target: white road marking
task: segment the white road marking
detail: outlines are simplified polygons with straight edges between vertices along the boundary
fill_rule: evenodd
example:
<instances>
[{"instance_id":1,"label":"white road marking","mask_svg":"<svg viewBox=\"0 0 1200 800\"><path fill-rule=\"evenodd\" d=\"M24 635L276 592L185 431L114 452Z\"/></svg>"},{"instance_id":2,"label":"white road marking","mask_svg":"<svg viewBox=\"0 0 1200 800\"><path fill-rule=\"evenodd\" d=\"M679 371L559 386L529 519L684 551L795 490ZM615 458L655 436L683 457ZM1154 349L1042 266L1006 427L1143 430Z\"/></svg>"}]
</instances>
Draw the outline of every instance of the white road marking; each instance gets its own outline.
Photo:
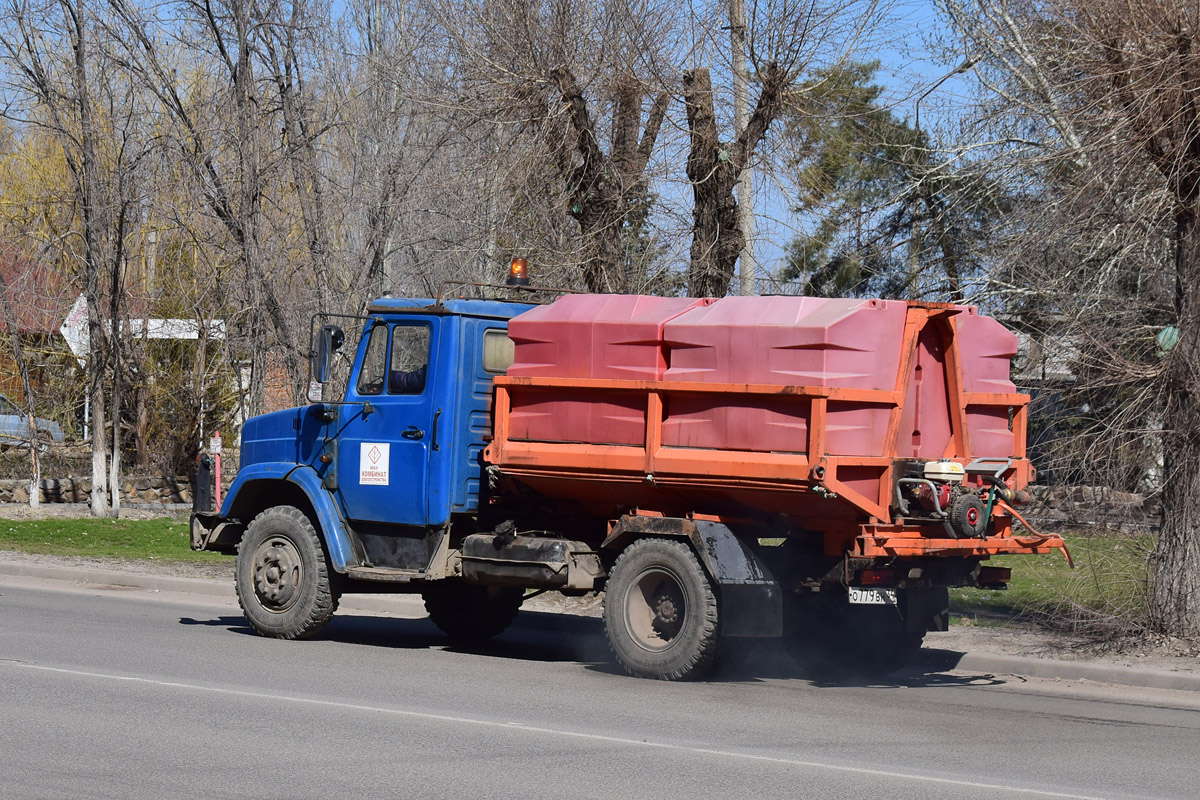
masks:
<instances>
[{"instance_id":1,"label":"white road marking","mask_svg":"<svg viewBox=\"0 0 1200 800\"><path fill-rule=\"evenodd\" d=\"M1003 791L1039 797L1064 798L1068 800L1105 800L1100 797L908 773L702 747L613 736L531 725L514 721L501 721L350 703L295 696L274 694L144 678L140 677L51 667L10 660L0 660L0 665L65 675L155 686L277 702L286 702L344 710L380 713L417 719L513 730L635 747L667 750L690 754L832 771L876 777L900 779L967 788Z\"/></svg>"}]
</instances>

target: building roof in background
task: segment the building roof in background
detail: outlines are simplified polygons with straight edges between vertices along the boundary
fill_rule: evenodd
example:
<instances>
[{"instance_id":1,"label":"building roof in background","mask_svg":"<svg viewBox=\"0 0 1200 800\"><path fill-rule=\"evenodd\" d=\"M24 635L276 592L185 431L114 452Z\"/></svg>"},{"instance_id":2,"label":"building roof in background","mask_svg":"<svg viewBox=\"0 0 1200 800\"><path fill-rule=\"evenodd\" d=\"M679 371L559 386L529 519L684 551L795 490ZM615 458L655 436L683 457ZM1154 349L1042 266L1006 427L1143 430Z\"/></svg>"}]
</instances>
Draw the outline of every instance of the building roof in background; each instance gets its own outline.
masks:
<instances>
[{"instance_id":1,"label":"building roof in background","mask_svg":"<svg viewBox=\"0 0 1200 800\"><path fill-rule=\"evenodd\" d=\"M66 276L46 266L24 258L14 246L0 244L0 275L3 275L7 298L18 332L23 334L44 335L56 334L79 291ZM0 331L8 332L7 316L0 312Z\"/></svg>"},{"instance_id":2,"label":"building roof in background","mask_svg":"<svg viewBox=\"0 0 1200 800\"><path fill-rule=\"evenodd\" d=\"M48 336L57 335L80 295L80 289L73 280L54 267L28 260L14 245L0 243L0 271L7 289L7 296L19 333L27 335ZM148 320L153 304L152 298L126 290L121 297L122 315L125 320L147 320L140 327L134 327L134 336L148 330L150 338L196 338L188 335L170 336L171 330L160 330L167 324L180 322L176 320ZM0 312L0 333L7 333L7 320ZM102 305L100 313L102 319L109 319L108 307Z\"/></svg>"},{"instance_id":3,"label":"building roof in background","mask_svg":"<svg viewBox=\"0 0 1200 800\"><path fill-rule=\"evenodd\" d=\"M1044 334L1034 335L1018 331L1018 353L1013 363L1012 380L1022 387L1047 383L1072 383L1075 379L1074 365L1080 359L1080 351L1076 340L1071 336L1060 334Z\"/></svg>"}]
</instances>

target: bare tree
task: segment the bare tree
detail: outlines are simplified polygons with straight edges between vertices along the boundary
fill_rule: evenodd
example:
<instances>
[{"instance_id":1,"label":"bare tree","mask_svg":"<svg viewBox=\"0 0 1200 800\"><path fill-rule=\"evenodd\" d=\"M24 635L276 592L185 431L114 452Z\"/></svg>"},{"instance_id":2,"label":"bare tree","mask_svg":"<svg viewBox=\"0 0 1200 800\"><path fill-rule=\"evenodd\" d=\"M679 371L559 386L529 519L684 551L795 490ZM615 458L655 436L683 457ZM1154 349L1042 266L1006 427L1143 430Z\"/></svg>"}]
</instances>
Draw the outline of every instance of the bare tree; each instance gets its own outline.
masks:
<instances>
[{"instance_id":1,"label":"bare tree","mask_svg":"<svg viewBox=\"0 0 1200 800\"><path fill-rule=\"evenodd\" d=\"M613 83L612 133L607 154L601 148L601 138L581 86L569 68L560 65L550 71L549 77L564 106L573 145L573 151L559 150L560 170L567 178L571 214L577 221L586 246L582 264L584 283L591 292L628 291L644 280L644 275L631 274L624 251L629 232L641 231L649 213L648 164L666 113L669 97L666 91L657 91L647 115L643 109L646 93L638 78L629 74L617 77Z\"/></svg>"},{"instance_id":2,"label":"bare tree","mask_svg":"<svg viewBox=\"0 0 1200 800\"><path fill-rule=\"evenodd\" d=\"M1078 393L1085 395L1092 424L1077 433L1114 480L1120 480L1121 454L1137 451L1126 446L1155 433L1161 437L1162 469L1144 463L1139 473L1161 491L1163 519L1156 552L1150 606L1151 623L1157 630L1179 636L1200 637L1200 436L1200 191L1200 9L1194 4L1166 0L1056 1L1048 3L948 3L947 9L970 50L987 56L982 74L988 91L980 149L1011 170L1010 176L1032 188L997 277L1006 284L1014 309L1054 326L1060 341L1070 341Z\"/></svg>"},{"instance_id":3,"label":"bare tree","mask_svg":"<svg viewBox=\"0 0 1200 800\"><path fill-rule=\"evenodd\" d=\"M309 87L318 79L309 73L312 67L305 58L315 50L324 51L319 42L309 41L319 37L330 9L317 3L296 1L289 4L276 2L254 5L259 20L265 67L273 81L283 123L282 129L286 160L292 171L294 190L305 232L305 242L312 266L317 308L324 310L330 307L332 243L327 178L321 164L320 142L334 122L320 112L319 104L309 97Z\"/></svg>"},{"instance_id":4,"label":"bare tree","mask_svg":"<svg viewBox=\"0 0 1200 800\"><path fill-rule=\"evenodd\" d=\"M721 136L710 66L702 63L683 72L682 86L690 139L687 173L693 192L693 237L688 274L688 292L693 296L721 296L728 292L745 241L734 189L753 160L760 143L784 107L786 94L807 71L853 59L879 20L880 4L870 0L751 0L747 9L745 40L757 95L745 126L726 139ZM718 52L715 47L702 52ZM723 71L730 68L720 62Z\"/></svg>"},{"instance_id":5,"label":"bare tree","mask_svg":"<svg viewBox=\"0 0 1200 800\"><path fill-rule=\"evenodd\" d=\"M236 251L250 312L239 320L245 327L245 349L252 376L248 386L252 414L263 410L269 349L276 345L287 368L294 395L298 397L301 358L295 323L285 306L278 260L274 263L265 249L270 227L265 210L274 152L268 133L282 127L274 112L277 99L263 96L259 73L264 70L261 35L282 22L260 18L258 6L241 3L178 3L179 17L168 26L157 16L124 0L109 0L121 24L118 38L126 43L123 65L153 97L172 125L171 133L179 159L190 167L190 177L209 211L225 229ZM198 74L190 85L171 62L181 51L220 64L222 76ZM287 88L287 74L278 77Z\"/></svg>"},{"instance_id":6,"label":"bare tree","mask_svg":"<svg viewBox=\"0 0 1200 800\"><path fill-rule=\"evenodd\" d=\"M729 9L705 7L685 16L665 0L511 0L507 2L390 0L172 1L151 6L138 0L6 0L6 53L28 101L22 120L53 133L70 160L76 215L53 246L77 261L91 316L90 396L96 431L108 431L140 465L177 456L151 453L161 413L185 420L178 435L194 448L221 387L214 365L224 362L252 414L279 400L279 389L299 400L310 311L359 309L382 292L431 295L448 279L494 280L510 254L531 257L542 281L603 291L680 292L688 274L687 245L694 236L693 291L724 294L740 247L733 186L759 152L785 89L809 68L842 59L872 18L875 0L763 0L750 8L742 42L754 71L756 112L730 143L720 136L732 116L719 86L729 75L726 33L718 27ZM121 320L133 313L196 318L203 332L215 317L227 322L225 342L203 341L188 386L167 397L154 364L189 356L131 334ZM147 292L130 286L138 263L161 263Z\"/></svg>"},{"instance_id":7,"label":"bare tree","mask_svg":"<svg viewBox=\"0 0 1200 800\"><path fill-rule=\"evenodd\" d=\"M752 154L783 105L784 91L793 78L787 69L772 61L761 76L761 85L757 105L746 127L733 142L721 142L713 106L713 92L709 69L700 68L684 72L683 86L692 143L686 171L692 184L694 228L688 283L689 294L693 296L722 296L727 293L737 263L745 244L738 204L734 191L749 163Z\"/></svg>"},{"instance_id":8,"label":"bare tree","mask_svg":"<svg viewBox=\"0 0 1200 800\"><path fill-rule=\"evenodd\" d=\"M35 509L39 504L41 491L41 468L39 456L39 443L38 428L35 407L35 396L30 378L30 368L20 338L20 332L10 296L10 288L2 266L0 267L0 319L10 336L14 361L17 365L22 387L29 435L27 443L30 457L31 477L29 488L29 505Z\"/></svg>"},{"instance_id":9,"label":"bare tree","mask_svg":"<svg viewBox=\"0 0 1200 800\"><path fill-rule=\"evenodd\" d=\"M353 234L345 259L352 268L346 275L347 286L359 309L384 292L433 293L440 277L462 278L462 274L445 275L460 265L461 208L470 202L481 204L482 198L468 190L472 162L464 157L459 134L462 123L455 99L459 74L446 44L446 37L430 7L407 0L363 0L352 5L343 45L351 57L333 89L341 112L337 140L347 216L346 226Z\"/></svg>"},{"instance_id":10,"label":"bare tree","mask_svg":"<svg viewBox=\"0 0 1200 800\"><path fill-rule=\"evenodd\" d=\"M65 242L53 243L78 264L78 275L88 306L89 357L88 382L92 444L92 514L107 515L111 507L106 488L106 409L105 386L113 339L101 316L107 288L114 325L119 307L120 273L134 200L132 173L143 149L133 130L131 113L112 115L123 86L103 48L105 22L85 0L32 3L22 0L11 0L5 11L6 34L3 38L6 58L22 92L36 102L36 110L25 121L48 129L59 143L72 178L73 202L82 249Z\"/></svg>"},{"instance_id":11,"label":"bare tree","mask_svg":"<svg viewBox=\"0 0 1200 800\"><path fill-rule=\"evenodd\" d=\"M500 159L524 161L524 170L510 172L508 187L524 195L526 221L537 220L548 239L556 226L573 221L574 241L567 255L583 285L596 292L645 290L648 278L646 228L653 200L652 155L667 115L675 73L669 54L680 47L675 6L653 0L577 1L564 3L520 2L499 4L447 3L444 14L456 48L469 67L464 85L466 106L483 121ZM535 195L533 185L540 183L544 190Z\"/></svg>"}]
</instances>

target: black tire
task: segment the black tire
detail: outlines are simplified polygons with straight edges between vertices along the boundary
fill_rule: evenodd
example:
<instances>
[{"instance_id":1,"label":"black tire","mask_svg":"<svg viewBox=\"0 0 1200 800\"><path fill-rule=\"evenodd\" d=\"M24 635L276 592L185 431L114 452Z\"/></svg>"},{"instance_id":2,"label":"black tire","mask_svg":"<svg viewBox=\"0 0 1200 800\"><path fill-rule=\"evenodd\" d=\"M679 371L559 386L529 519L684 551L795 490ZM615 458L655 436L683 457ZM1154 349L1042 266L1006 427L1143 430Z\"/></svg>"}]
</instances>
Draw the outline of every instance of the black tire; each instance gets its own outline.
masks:
<instances>
[{"instance_id":1,"label":"black tire","mask_svg":"<svg viewBox=\"0 0 1200 800\"><path fill-rule=\"evenodd\" d=\"M331 568L321 541L308 517L296 507L278 506L264 510L251 521L239 545L236 566L236 586L239 603L250 625L261 634L272 638L299 639L314 636L329 620L337 609L342 580Z\"/></svg>"},{"instance_id":2,"label":"black tire","mask_svg":"<svg viewBox=\"0 0 1200 800\"><path fill-rule=\"evenodd\" d=\"M792 599L785 608L787 615L785 635L788 648L799 663L811 677L830 681L880 678L895 672L913 661L922 646L925 633L908 631L902 610L892 606L852 605L842 593L835 589Z\"/></svg>"},{"instance_id":3,"label":"black tire","mask_svg":"<svg viewBox=\"0 0 1200 800\"><path fill-rule=\"evenodd\" d=\"M479 640L491 638L505 631L515 618L523 601L524 590L507 587L492 587L455 581L438 584L430 587L423 592L423 599L431 620L441 631L454 638Z\"/></svg>"},{"instance_id":4,"label":"black tire","mask_svg":"<svg viewBox=\"0 0 1200 800\"><path fill-rule=\"evenodd\" d=\"M978 496L970 494L959 494L952 499L947 513L951 528L957 533L960 538L980 538L985 535L987 522L985 515L986 508L984 503Z\"/></svg>"},{"instance_id":5,"label":"black tire","mask_svg":"<svg viewBox=\"0 0 1200 800\"><path fill-rule=\"evenodd\" d=\"M694 552L685 543L663 539L642 539L628 546L616 560L607 582L604 601L605 630L611 648L619 663L632 676L664 680L700 679L713 668L718 650L719 603L711 584Z\"/></svg>"}]
</instances>

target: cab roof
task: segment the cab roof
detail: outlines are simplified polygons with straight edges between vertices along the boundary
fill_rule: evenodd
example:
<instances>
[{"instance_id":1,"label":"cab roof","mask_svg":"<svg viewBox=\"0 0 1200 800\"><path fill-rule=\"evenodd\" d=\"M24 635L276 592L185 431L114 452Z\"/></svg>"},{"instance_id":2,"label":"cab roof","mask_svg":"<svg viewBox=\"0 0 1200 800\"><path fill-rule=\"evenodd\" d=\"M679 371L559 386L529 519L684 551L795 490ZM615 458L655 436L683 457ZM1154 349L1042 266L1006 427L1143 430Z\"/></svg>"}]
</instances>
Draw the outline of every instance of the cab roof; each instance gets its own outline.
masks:
<instances>
[{"instance_id":1,"label":"cab roof","mask_svg":"<svg viewBox=\"0 0 1200 800\"><path fill-rule=\"evenodd\" d=\"M385 297L374 300L367 309L368 313L414 313L445 314L502 319L510 319L537 306L535 304L494 300L468 299L451 299L438 302L431 298L405 298Z\"/></svg>"}]
</instances>

